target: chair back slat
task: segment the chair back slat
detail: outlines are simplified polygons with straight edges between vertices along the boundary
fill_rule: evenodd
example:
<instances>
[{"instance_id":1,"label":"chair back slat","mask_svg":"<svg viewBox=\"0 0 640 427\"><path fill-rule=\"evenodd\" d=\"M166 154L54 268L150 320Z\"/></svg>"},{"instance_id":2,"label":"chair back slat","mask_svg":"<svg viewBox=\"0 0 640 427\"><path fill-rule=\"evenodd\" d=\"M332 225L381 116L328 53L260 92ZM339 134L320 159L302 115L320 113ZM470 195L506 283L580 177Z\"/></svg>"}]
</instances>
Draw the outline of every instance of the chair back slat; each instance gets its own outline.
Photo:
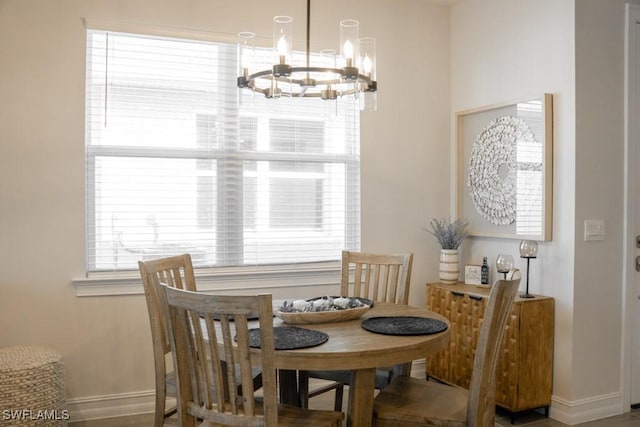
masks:
<instances>
[{"instance_id":1,"label":"chair back slat","mask_svg":"<svg viewBox=\"0 0 640 427\"><path fill-rule=\"evenodd\" d=\"M389 255L342 251L341 295L366 298L376 301L408 304L413 254ZM350 277L353 270L353 278Z\"/></svg>"},{"instance_id":2,"label":"chair back slat","mask_svg":"<svg viewBox=\"0 0 640 427\"><path fill-rule=\"evenodd\" d=\"M197 418L226 425L273 426L277 425L277 402L274 360L274 344L271 295L243 296L222 296L187 291L160 284L166 298L165 306L169 322L170 339L177 369L178 391L178 416L184 426L193 426ZM252 351L249 345L249 327L248 316L258 314L261 351ZM263 382L262 411L258 411L253 378L254 364L262 367Z\"/></svg>"},{"instance_id":3,"label":"chair back slat","mask_svg":"<svg viewBox=\"0 0 640 427\"><path fill-rule=\"evenodd\" d=\"M469 392L468 421L469 426L483 427L494 425L495 412L496 366L507 320L520 283L520 273L516 269L511 280L497 280L492 287L485 312L477 343Z\"/></svg>"}]
</instances>

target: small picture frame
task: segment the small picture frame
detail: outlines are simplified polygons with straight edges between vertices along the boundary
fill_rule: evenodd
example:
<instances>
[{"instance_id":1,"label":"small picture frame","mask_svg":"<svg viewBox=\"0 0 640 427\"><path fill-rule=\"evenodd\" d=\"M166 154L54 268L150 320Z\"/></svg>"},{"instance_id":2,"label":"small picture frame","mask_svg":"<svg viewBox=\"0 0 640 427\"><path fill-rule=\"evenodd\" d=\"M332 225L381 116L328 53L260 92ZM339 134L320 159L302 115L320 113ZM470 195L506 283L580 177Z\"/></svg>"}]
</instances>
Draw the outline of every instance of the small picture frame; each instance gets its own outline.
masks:
<instances>
[{"instance_id":1,"label":"small picture frame","mask_svg":"<svg viewBox=\"0 0 640 427\"><path fill-rule=\"evenodd\" d=\"M481 265L465 265L465 284L474 285L481 285Z\"/></svg>"}]
</instances>

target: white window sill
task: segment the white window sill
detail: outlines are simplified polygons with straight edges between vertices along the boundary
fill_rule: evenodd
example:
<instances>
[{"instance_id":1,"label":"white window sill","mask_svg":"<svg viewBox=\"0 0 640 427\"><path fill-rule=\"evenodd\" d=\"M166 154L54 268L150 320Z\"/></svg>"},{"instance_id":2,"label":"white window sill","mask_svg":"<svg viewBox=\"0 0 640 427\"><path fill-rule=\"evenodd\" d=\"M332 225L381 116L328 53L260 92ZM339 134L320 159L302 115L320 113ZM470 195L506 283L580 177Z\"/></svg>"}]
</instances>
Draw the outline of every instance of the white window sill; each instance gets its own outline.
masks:
<instances>
[{"instance_id":1,"label":"white window sill","mask_svg":"<svg viewBox=\"0 0 640 427\"><path fill-rule=\"evenodd\" d=\"M199 291L212 291L223 292L240 290L255 293L270 293L279 288L329 286L339 284L340 280L340 262L335 262L298 265L196 269L195 274ZM138 271L127 272L89 273L86 278L72 279L78 297L129 295L145 294Z\"/></svg>"}]
</instances>

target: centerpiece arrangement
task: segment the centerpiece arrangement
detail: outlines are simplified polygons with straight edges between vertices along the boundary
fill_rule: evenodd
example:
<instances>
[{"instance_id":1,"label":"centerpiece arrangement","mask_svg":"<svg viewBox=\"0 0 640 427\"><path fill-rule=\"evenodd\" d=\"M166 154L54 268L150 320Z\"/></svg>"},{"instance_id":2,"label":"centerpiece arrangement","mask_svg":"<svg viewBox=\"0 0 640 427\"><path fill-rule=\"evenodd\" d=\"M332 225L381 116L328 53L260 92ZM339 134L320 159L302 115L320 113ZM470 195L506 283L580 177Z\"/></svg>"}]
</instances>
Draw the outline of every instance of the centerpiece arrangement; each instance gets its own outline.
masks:
<instances>
[{"instance_id":1,"label":"centerpiece arrangement","mask_svg":"<svg viewBox=\"0 0 640 427\"><path fill-rule=\"evenodd\" d=\"M439 277L442 283L453 284L457 282L459 277L459 254L458 249L462 242L468 235L468 223L462 219L458 219L453 222L444 218L439 219L432 219L430 223L431 229L426 230L435 236L441 246L439 273Z\"/></svg>"},{"instance_id":2,"label":"centerpiece arrangement","mask_svg":"<svg viewBox=\"0 0 640 427\"><path fill-rule=\"evenodd\" d=\"M307 299L301 299L290 302L286 300L273 313L287 324L306 324L321 323L350 320L356 319L362 316L373 305L373 301L365 298L337 296L325 296Z\"/></svg>"}]
</instances>

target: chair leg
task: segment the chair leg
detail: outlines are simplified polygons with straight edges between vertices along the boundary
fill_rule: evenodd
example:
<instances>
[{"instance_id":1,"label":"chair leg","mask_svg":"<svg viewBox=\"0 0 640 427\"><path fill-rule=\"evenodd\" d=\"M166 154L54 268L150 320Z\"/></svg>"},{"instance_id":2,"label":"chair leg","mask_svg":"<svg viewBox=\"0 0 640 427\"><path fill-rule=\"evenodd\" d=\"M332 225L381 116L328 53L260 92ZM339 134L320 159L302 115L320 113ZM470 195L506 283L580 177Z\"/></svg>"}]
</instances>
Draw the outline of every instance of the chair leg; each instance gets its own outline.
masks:
<instances>
[{"instance_id":1,"label":"chair leg","mask_svg":"<svg viewBox=\"0 0 640 427\"><path fill-rule=\"evenodd\" d=\"M160 414L156 411L154 418L154 427L163 427L164 425L164 421L165 419L164 414Z\"/></svg>"},{"instance_id":2,"label":"chair leg","mask_svg":"<svg viewBox=\"0 0 640 427\"><path fill-rule=\"evenodd\" d=\"M165 418L165 412L166 398L162 392L161 394L161 390L156 390L156 399L155 410L154 423L154 427L163 427Z\"/></svg>"},{"instance_id":3,"label":"chair leg","mask_svg":"<svg viewBox=\"0 0 640 427\"><path fill-rule=\"evenodd\" d=\"M279 392L280 396L280 403L285 404L302 407L301 398L301 393L298 386L298 378L297 371L293 370L278 369L278 379L280 386Z\"/></svg>"},{"instance_id":4,"label":"chair leg","mask_svg":"<svg viewBox=\"0 0 640 427\"><path fill-rule=\"evenodd\" d=\"M335 393L334 410L337 412L342 412L342 406L344 390L344 386L343 384L339 384L339 385L335 387Z\"/></svg>"},{"instance_id":5,"label":"chair leg","mask_svg":"<svg viewBox=\"0 0 640 427\"><path fill-rule=\"evenodd\" d=\"M299 399L301 407L308 410L309 398L309 379L307 371L300 370L302 371L298 371L298 385Z\"/></svg>"}]
</instances>

